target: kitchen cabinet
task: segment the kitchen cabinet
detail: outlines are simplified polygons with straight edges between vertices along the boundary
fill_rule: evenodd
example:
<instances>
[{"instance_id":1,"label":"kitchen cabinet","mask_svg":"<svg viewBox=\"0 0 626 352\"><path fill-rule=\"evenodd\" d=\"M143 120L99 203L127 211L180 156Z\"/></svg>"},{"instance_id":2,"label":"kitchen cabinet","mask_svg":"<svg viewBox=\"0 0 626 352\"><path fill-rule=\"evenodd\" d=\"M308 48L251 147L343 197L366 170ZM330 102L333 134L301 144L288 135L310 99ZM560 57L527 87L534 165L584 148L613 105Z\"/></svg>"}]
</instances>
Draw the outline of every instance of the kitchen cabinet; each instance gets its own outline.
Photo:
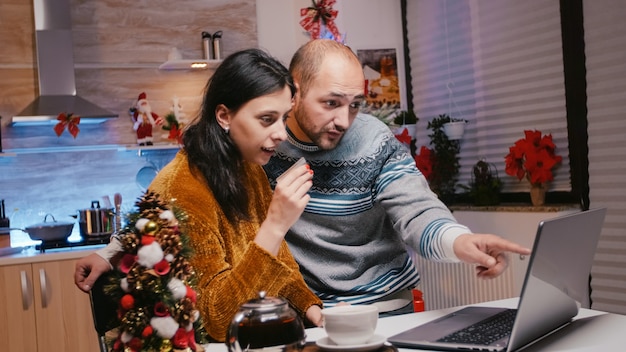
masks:
<instances>
[{"instance_id":1,"label":"kitchen cabinet","mask_svg":"<svg viewBox=\"0 0 626 352\"><path fill-rule=\"evenodd\" d=\"M508 268L497 278L486 280L476 278L474 266L463 263L443 263L426 260L417 255L413 256L421 276L420 288L423 292L426 310L439 309L494 300L516 297L520 295L528 264L528 257L519 255L509 254L508 258L509 264ZM533 246L538 223L543 220L573 213L581 210L573 206L517 207L512 206L505 206L487 210L476 207L453 209L453 214L459 223L466 225L475 233L482 233L495 234L529 248Z\"/></svg>"},{"instance_id":2,"label":"kitchen cabinet","mask_svg":"<svg viewBox=\"0 0 626 352\"><path fill-rule=\"evenodd\" d=\"M94 328L88 295L76 288L73 281L75 259L65 259L0 266L0 340L7 351L40 352L65 351L99 351L97 336Z\"/></svg>"}]
</instances>

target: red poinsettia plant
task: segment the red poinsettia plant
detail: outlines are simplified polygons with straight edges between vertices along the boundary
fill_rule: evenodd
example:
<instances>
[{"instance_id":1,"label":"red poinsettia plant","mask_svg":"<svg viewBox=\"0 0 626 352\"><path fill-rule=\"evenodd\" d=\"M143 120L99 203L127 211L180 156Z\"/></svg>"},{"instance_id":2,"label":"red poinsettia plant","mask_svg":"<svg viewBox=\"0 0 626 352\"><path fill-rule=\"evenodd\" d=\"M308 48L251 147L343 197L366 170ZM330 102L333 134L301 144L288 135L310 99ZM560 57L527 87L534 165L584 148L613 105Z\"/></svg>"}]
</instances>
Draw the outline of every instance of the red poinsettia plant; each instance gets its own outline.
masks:
<instances>
[{"instance_id":1,"label":"red poinsettia plant","mask_svg":"<svg viewBox=\"0 0 626 352\"><path fill-rule=\"evenodd\" d=\"M562 161L562 157L555 153L556 146L553 141L551 134L542 135L542 132L538 130L524 130L525 137L516 141L514 145L509 148L509 152L505 157L505 170L506 174L517 177L520 181L525 177L532 185L539 186L553 180L554 176L552 170L554 167Z\"/></svg>"},{"instance_id":2,"label":"red poinsettia plant","mask_svg":"<svg viewBox=\"0 0 626 352\"><path fill-rule=\"evenodd\" d=\"M432 150L424 146L423 145L420 149L419 153L414 156L415 162L417 167L424 176L430 183L431 177L433 170L433 164L435 155Z\"/></svg>"}]
</instances>

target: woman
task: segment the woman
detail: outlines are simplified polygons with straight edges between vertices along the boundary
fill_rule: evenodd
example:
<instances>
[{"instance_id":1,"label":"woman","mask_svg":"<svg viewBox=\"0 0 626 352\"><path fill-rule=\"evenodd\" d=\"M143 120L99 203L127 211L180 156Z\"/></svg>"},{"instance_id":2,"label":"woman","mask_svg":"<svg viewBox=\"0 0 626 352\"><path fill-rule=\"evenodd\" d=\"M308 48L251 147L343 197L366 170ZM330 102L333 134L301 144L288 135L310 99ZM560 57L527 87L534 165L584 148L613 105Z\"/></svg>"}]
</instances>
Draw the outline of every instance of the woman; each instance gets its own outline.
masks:
<instances>
[{"instance_id":1,"label":"woman","mask_svg":"<svg viewBox=\"0 0 626 352\"><path fill-rule=\"evenodd\" d=\"M312 184L312 172L306 164L286 174L272 192L262 165L266 164L277 146L287 138L285 121L291 109L295 89L292 79L284 66L258 49L249 49L231 55L217 68L207 85L200 117L183 133L183 147L171 162L160 171L149 188L165 199L175 199L175 205L188 216L186 229L195 253L190 260L198 276L199 307L208 335L219 341L224 341L229 324L241 304L257 296L259 291L266 291L268 296L284 297L309 323L321 325L321 301L308 289L284 240L284 236L303 211L309 199L308 192ZM105 259L120 251L119 242L113 241L103 250L81 259L76 265L75 282L79 288L87 292L100 274L111 267Z\"/></svg>"}]
</instances>

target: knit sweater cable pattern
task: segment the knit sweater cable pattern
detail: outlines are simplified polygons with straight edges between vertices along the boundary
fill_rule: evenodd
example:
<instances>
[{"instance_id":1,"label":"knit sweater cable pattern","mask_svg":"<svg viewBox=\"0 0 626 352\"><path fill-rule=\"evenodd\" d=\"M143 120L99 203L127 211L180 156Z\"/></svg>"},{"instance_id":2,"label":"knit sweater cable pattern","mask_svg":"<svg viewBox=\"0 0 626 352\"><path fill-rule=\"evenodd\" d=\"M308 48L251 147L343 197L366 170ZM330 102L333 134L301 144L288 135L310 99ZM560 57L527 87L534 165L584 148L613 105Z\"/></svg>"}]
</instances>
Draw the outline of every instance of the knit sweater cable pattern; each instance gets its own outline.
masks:
<instances>
[{"instance_id":1,"label":"knit sweater cable pattern","mask_svg":"<svg viewBox=\"0 0 626 352\"><path fill-rule=\"evenodd\" d=\"M298 141L290 131L288 142L282 143L270 161L264 168L273 187L277 177L298 159L304 157L314 171L313 187L310 192L311 199L301 217L288 233L286 239L307 283L328 307L340 301L354 303L373 303L401 290L414 288L421 278L406 247L429 259L446 262L458 262L452 250L452 242L461 234L470 232L468 228L457 223L448 209L430 190L427 182L415 165L414 160L407 149L395 139L389 128L372 116L359 114L336 148L321 152L315 145Z\"/></svg>"}]
</instances>

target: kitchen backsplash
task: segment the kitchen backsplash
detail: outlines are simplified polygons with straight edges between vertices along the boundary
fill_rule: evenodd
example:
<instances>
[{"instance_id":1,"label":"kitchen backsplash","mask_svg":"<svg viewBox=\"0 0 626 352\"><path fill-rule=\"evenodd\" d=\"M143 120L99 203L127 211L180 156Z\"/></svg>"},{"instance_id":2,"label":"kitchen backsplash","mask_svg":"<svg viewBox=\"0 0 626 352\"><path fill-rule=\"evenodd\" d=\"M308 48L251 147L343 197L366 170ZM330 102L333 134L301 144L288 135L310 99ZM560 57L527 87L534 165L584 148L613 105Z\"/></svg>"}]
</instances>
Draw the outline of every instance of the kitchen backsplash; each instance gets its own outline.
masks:
<instances>
[{"instance_id":1,"label":"kitchen backsplash","mask_svg":"<svg viewBox=\"0 0 626 352\"><path fill-rule=\"evenodd\" d=\"M174 156L178 148L142 151L136 150L121 151L111 150L80 152L68 152L21 154L15 157L0 157L0 198L5 200L6 212L12 227L23 228L44 221L45 214L50 213L59 221L76 221L71 240L80 240L78 221L70 216L77 215L79 210L90 208L92 200L97 200L103 206L103 197L108 196L112 203L115 192L122 195L122 212L133 210L135 201L143 192L145 186L157 172ZM12 246L36 244L24 232L13 230L11 234Z\"/></svg>"}]
</instances>

